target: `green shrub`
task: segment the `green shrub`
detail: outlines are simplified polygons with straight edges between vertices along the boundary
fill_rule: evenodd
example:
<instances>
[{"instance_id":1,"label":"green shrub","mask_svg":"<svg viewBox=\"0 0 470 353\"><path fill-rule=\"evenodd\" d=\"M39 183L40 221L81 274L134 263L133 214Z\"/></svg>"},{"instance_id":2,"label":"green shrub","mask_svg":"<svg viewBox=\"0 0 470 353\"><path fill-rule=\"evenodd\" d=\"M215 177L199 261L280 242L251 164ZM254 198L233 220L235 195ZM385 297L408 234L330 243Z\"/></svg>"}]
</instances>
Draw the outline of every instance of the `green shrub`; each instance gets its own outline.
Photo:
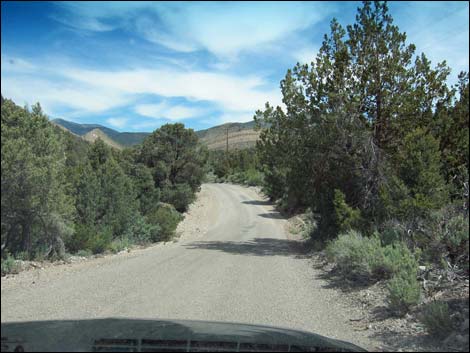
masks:
<instances>
[{"instance_id":1,"label":"green shrub","mask_svg":"<svg viewBox=\"0 0 470 353\"><path fill-rule=\"evenodd\" d=\"M346 277L354 279L363 279L369 281L373 281L390 278L394 275L403 272L416 276L418 267L418 262L419 252L414 254L404 243L400 242L388 245L383 247L377 233L370 237L364 237L358 231L351 230L345 234L342 234L335 240L329 243L326 249L328 259L336 264L336 268Z\"/></svg>"},{"instance_id":2,"label":"green shrub","mask_svg":"<svg viewBox=\"0 0 470 353\"><path fill-rule=\"evenodd\" d=\"M148 216L149 223L160 226L160 231L157 237L152 239L152 241L165 241L170 240L173 236L178 224L183 218L181 214L170 204L165 204L161 203L157 209Z\"/></svg>"},{"instance_id":3,"label":"green shrub","mask_svg":"<svg viewBox=\"0 0 470 353\"><path fill-rule=\"evenodd\" d=\"M245 180L245 176L244 173L238 172L237 173L231 174L226 177L226 180L231 183L238 184L244 184Z\"/></svg>"},{"instance_id":4,"label":"green shrub","mask_svg":"<svg viewBox=\"0 0 470 353\"><path fill-rule=\"evenodd\" d=\"M75 254L76 256L83 257L88 257L92 256L92 254L90 250L82 249L83 250L78 250Z\"/></svg>"},{"instance_id":5,"label":"green shrub","mask_svg":"<svg viewBox=\"0 0 470 353\"><path fill-rule=\"evenodd\" d=\"M217 182L229 182L231 183L251 186L259 186L263 185L263 173L255 169L247 169L249 170L239 172L235 172L227 175L223 178L219 178Z\"/></svg>"},{"instance_id":6,"label":"green shrub","mask_svg":"<svg viewBox=\"0 0 470 353\"><path fill-rule=\"evenodd\" d=\"M383 254L380 239L376 236L368 237L364 237L358 232L351 229L348 233L342 234L335 240L329 243L326 249L327 258L336 264L336 268L345 276L354 279L360 279L368 281L374 277L377 270L383 262Z\"/></svg>"},{"instance_id":7,"label":"green shrub","mask_svg":"<svg viewBox=\"0 0 470 353\"><path fill-rule=\"evenodd\" d=\"M91 250L93 254L96 254L101 253L108 249L112 240L112 231L108 228L104 228L96 233L94 237L90 238L87 244L87 249Z\"/></svg>"},{"instance_id":8,"label":"green shrub","mask_svg":"<svg viewBox=\"0 0 470 353\"><path fill-rule=\"evenodd\" d=\"M250 186L259 186L263 185L263 179L264 181L263 175L261 172L255 169L249 169L244 173L245 175L245 181L244 179L245 184L249 185Z\"/></svg>"},{"instance_id":9,"label":"green shrub","mask_svg":"<svg viewBox=\"0 0 470 353\"><path fill-rule=\"evenodd\" d=\"M425 217L430 211L438 209L448 200L448 191L443 177L441 174L441 154L439 148L439 142L434 136L424 129L417 128L411 131L404 137L403 142L397 152L396 159L398 170L398 175L405 185L409 192L408 198L402 199L399 203L402 214L411 219L419 217Z\"/></svg>"},{"instance_id":10,"label":"green shrub","mask_svg":"<svg viewBox=\"0 0 470 353\"><path fill-rule=\"evenodd\" d=\"M424 309L421 317L421 321L427 329L428 333L439 338L444 338L448 336L451 332L453 328L450 314L448 304L440 301L434 301L427 305Z\"/></svg>"},{"instance_id":11,"label":"green shrub","mask_svg":"<svg viewBox=\"0 0 470 353\"><path fill-rule=\"evenodd\" d=\"M389 220L384 223L381 228L382 228L381 233L380 231L381 237L381 241L384 246L393 244L399 242L406 240L406 228L403 223L396 220Z\"/></svg>"},{"instance_id":12,"label":"green shrub","mask_svg":"<svg viewBox=\"0 0 470 353\"><path fill-rule=\"evenodd\" d=\"M315 231L317 227L317 220L315 215L313 211L309 208L308 208L305 213L305 214L303 218L304 224L301 230L301 234L303 238L307 239L312 238L313 240L312 235Z\"/></svg>"},{"instance_id":13,"label":"green shrub","mask_svg":"<svg viewBox=\"0 0 470 353\"><path fill-rule=\"evenodd\" d=\"M189 204L191 204L195 199L195 195L191 187L187 184L177 184L172 186L166 187L162 191L161 200L166 203L172 204L177 211L181 212L185 212L188 208Z\"/></svg>"},{"instance_id":14,"label":"green shrub","mask_svg":"<svg viewBox=\"0 0 470 353\"><path fill-rule=\"evenodd\" d=\"M449 262L468 272L469 266L469 224L468 215L462 213L461 208L454 205L448 205L440 210L432 213L428 218L420 222L420 230L416 232L416 236L419 246L423 248L427 261L437 264L445 263Z\"/></svg>"},{"instance_id":15,"label":"green shrub","mask_svg":"<svg viewBox=\"0 0 470 353\"><path fill-rule=\"evenodd\" d=\"M138 215L135 221L131 227L130 231L128 235L128 239L133 243L138 244L146 244L159 238L160 230L161 230L159 224L153 224L149 223L145 217Z\"/></svg>"},{"instance_id":16,"label":"green shrub","mask_svg":"<svg viewBox=\"0 0 470 353\"><path fill-rule=\"evenodd\" d=\"M39 246L35 246L34 251L32 251L32 253L29 257L29 258L39 262L47 260L46 259L46 244L43 244Z\"/></svg>"},{"instance_id":17,"label":"green shrub","mask_svg":"<svg viewBox=\"0 0 470 353\"><path fill-rule=\"evenodd\" d=\"M105 227L101 228L93 226L87 225L78 225L74 234L68 241L67 246L68 249L73 252L76 252L80 250L90 250L94 254L101 253L106 250L109 246L112 240L112 233L110 229Z\"/></svg>"},{"instance_id":18,"label":"green shrub","mask_svg":"<svg viewBox=\"0 0 470 353\"><path fill-rule=\"evenodd\" d=\"M336 188L334 191L334 198L333 203L335 212L336 224L340 233L345 232L351 229L359 227L361 222L361 214L360 210L351 207L346 203L345 194Z\"/></svg>"},{"instance_id":19,"label":"green shrub","mask_svg":"<svg viewBox=\"0 0 470 353\"><path fill-rule=\"evenodd\" d=\"M93 227L83 224L77 224L75 231L71 237L67 239L66 244L66 248L73 253L75 253L83 249L87 249L87 245L89 240L93 235L95 231Z\"/></svg>"},{"instance_id":20,"label":"green shrub","mask_svg":"<svg viewBox=\"0 0 470 353\"><path fill-rule=\"evenodd\" d=\"M123 238L114 239L109 245L109 250L113 253L117 253L123 250L128 249L130 248L131 244L130 240L126 237L121 237Z\"/></svg>"},{"instance_id":21,"label":"green shrub","mask_svg":"<svg viewBox=\"0 0 470 353\"><path fill-rule=\"evenodd\" d=\"M1 263L1 275L12 274L18 273L20 269L20 267L17 260L8 253L7 253L4 259L2 256Z\"/></svg>"},{"instance_id":22,"label":"green shrub","mask_svg":"<svg viewBox=\"0 0 470 353\"><path fill-rule=\"evenodd\" d=\"M389 305L392 310L399 315L403 315L408 311L410 307L419 303L421 295L419 282L417 280L416 273L399 272L387 284Z\"/></svg>"},{"instance_id":23,"label":"green shrub","mask_svg":"<svg viewBox=\"0 0 470 353\"><path fill-rule=\"evenodd\" d=\"M404 272L408 273L411 275L417 276L419 251L414 254L412 252L403 242L398 242L393 244L389 245L383 248L383 260L382 264L379 264L380 269L375 270L378 272L383 272L385 278L388 278L394 275Z\"/></svg>"},{"instance_id":24,"label":"green shrub","mask_svg":"<svg viewBox=\"0 0 470 353\"><path fill-rule=\"evenodd\" d=\"M18 260L26 261L30 260L30 257L27 251L24 251L20 252L16 254L15 253L15 258Z\"/></svg>"},{"instance_id":25,"label":"green shrub","mask_svg":"<svg viewBox=\"0 0 470 353\"><path fill-rule=\"evenodd\" d=\"M468 271L469 265L469 218L462 215L457 215L449 220L445 227L444 240L446 246L453 263L457 264L464 268Z\"/></svg>"},{"instance_id":26,"label":"green shrub","mask_svg":"<svg viewBox=\"0 0 470 353\"><path fill-rule=\"evenodd\" d=\"M210 183L216 183L218 178L214 171L210 170L205 176L203 182Z\"/></svg>"}]
</instances>

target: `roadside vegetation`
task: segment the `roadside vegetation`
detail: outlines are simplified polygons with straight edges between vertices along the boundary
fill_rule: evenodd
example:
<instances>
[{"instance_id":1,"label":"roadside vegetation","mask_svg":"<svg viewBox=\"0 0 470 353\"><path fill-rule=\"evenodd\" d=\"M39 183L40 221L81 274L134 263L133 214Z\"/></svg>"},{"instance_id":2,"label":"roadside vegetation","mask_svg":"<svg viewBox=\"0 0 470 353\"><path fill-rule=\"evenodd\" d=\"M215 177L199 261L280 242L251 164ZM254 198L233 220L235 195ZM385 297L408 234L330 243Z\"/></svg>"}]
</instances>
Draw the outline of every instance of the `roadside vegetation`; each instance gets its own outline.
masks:
<instances>
[{"instance_id":1,"label":"roadside vegetation","mask_svg":"<svg viewBox=\"0 0 470 353\"><path fill-rule=\"evenodd\" d=\"M39 103L30 109L19 107L10 100L1 98L1 242L2 274L18 271L15 260L53 260L64 259L68 253L79 254L96 254L108 251L118 252L132 245L171 240L177 225L199 187L205 172L207 150L199 144L195 132L181 124L166 124L149 135L141 145L120 151L109 147L100 139L91 144L51 124L42 112Z\"/></svg>"},{"instance_id":2,"label":"roadside vegetation","mask_svg":"<svg viewBox=\"0 0 470 353\"><path fill-rule=\"evenodd\" d=\"M223 183L226 182L250 186L259 186L263 185L263 173L259 170L260 163L255 148L249 148L245 149L236 149L227 151L219 150L213 150L209 151L208 164L208 177L210 181Z\"/></svg>"},{"instance_id":3,"label":"roadside vegetation","mask_svg":"<svg viewBox=\"0 0 470 353\"><path fill-rule=\"evenodd\" d=\"M451 70L444 61L433 66L424 53L417 53L414 45L407 43L405 34L396 27L385 2L365 2L358 10L355 23L344 28L334 18L331 22L331 33L326 35L316 58L309 64L296 64L280 83L285 109L268 105L255 115L261 134L257 146L258 169L263 173L263 190L284 212L309 214L307 230L314 244L326 247L327 258L343 276L364 283L387 281L389 307L395 314L404 315L425 299L419 269L438 271L441 277L468 282L469 268L468 176L469 160L469 86L468 72L460 72L456 86L446 84ZM445 304L433 304L422 317L430 333L440 330L440 325L448 327L448 313Z\"/></svg>"}]
</instances>

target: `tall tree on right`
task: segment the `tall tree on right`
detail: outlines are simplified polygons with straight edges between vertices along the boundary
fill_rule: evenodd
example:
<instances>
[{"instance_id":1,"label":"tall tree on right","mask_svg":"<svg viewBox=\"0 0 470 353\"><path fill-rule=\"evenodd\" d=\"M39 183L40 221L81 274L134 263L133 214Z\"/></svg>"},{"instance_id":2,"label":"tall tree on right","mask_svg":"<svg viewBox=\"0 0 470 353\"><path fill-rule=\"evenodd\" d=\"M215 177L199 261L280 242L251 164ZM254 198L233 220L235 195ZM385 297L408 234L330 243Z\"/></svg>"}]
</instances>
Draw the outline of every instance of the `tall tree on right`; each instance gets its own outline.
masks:
<instances>
[{"instance_id":1,"label":"tall tree on right","mask_svg":"<svg viewBox=\"0 0 470 353\"><path fill-rule=\"evenodd\" d=\"M394 24L386 2L366 1L358 10L355 23L344 29L334 18L331 23L330 34L325 36L317 57L309 64L297 64L280 83L285 109L271 107L268 103L265 110L257 112L255 119L263 126L258 147L260 159L266 169L265 190L274 198L286 199L294 206L309 206L326 220L334 210L334 197L336 188L343 193L346 204L356 209L376 227L384 218L380 190L391 189L386 184L395 182L393 176L399 176L403 159L396 156L406 155L413 146L409 137L419 134L421 147L427 145L434 147L439 140L435 113L439 106L452 106L453 90L448 88L446 81L450 71L444 61L433 68L424 54L415 57L415 45L406 43L406 35ZM432 149L431 165L410 165L408 176L431 177L433 186L428 190L424 187L416 188L415 181L408 177L402 181L407 192L400 193L400 197L424 197L433 208L438 206L437 199L446 200L445 194L435 198L431 194L438 190L444 192L441 183L440 154ZM418 184L423 186L427 183L421 179Z\"/></svg>"},{"instance_id":2,"label":"tall tree on right","mask_svg":"<svg viewBox=\"0 0 470 353\"><path fill-rule=\"evenodd\" d=\"M399 140L416 127L422 127L429 126L432 118L432 112L436 105L450 97L451 93L447 88L446 81L450 71L445 62L440 63L433 69L430 62L424 54L417 56L413 64L412 60L416 49L413 44L406 44L406 33L400 32L398 27L394 24L386 2L374 1L376 2L365 1L356 16L356 23L347 27L348 36L347 45L351 59L350 63L351 81L356 83L352 86L354 99L358 104L359 112L371 126L377 146L388 150L396 148Z\"/></svg>"}]
</instances>

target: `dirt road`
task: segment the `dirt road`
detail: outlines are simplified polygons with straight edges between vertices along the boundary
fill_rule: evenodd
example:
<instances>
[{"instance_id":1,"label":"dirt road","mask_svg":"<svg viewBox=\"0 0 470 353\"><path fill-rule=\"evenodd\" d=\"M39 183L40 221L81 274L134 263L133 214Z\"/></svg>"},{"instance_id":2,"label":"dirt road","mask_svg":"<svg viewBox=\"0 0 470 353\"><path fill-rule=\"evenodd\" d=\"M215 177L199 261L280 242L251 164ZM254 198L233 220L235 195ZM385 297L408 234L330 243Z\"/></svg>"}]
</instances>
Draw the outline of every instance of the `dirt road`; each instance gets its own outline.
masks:
<instances>
[{"instance_id":1,"label":"dirt road","mask_svg":"<svg viewBox=\"0 0 470 353\"><path fill-rule=\"evenodd\" d=\"M254 190L239 186L223 184L204 184L201 194L206 198L195 211L202 219L190 215L183 228L183 233L179 241L129 253L71 265L55 266L42 270L27 271L11 278L2 279L1 322L14 321L111 317L160 318L225 321L272 325L296 329L301 329L352 342L367 349L373 349L376 344L367 337L367 331L354 331L349 319L362 315L341 303L339 295L318 278L307 257L299 251L298 242L287 239L284 229L286 221ZM200 222L202 226L191 224L187 222ZM195 236L190 230L198 228Z\"/></svg>"}]
</instances>

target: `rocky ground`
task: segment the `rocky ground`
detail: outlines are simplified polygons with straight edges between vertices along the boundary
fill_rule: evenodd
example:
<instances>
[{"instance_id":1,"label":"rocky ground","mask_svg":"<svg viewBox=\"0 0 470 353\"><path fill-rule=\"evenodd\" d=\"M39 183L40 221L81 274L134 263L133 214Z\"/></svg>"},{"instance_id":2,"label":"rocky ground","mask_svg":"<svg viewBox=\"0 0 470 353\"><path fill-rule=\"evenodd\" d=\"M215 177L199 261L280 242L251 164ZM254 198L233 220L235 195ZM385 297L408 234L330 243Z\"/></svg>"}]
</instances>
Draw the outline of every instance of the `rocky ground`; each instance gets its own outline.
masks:
<instances>
[{"instance_id":1,"label":"rocky ground","mask_svg":"<svg viewBox=\"0 0 470 353\"><path fill-rule=\"evenodd\" d=\"M336 273L333 265L327 262L323 252L311 250L312 244L308 242L309 252L313 267L320 271L320 278L327 281L328 287L336 289L346 303L360 310L361 315L350 320L357 331L367 331L372 339L383 343L379 348L384 351L416 351L445 352L450 351L465 352L469 350L469 283L468 278L454 277L434 269L427 269L421 268L420 279L423 285L423 299L422 304L414 308L403 317L398 317L388 310L386 285L385 281L368 286L359 286L343 278ZM420 319L424 305L434 300L442 300L449 304L454 330L444 339L438 339L427 333L425 328ZM289 219L287 227L292 236L301 237L306 226L305 216L295 216Z\"/></svg>"},{"instance_id":2,"label":"rocky ground","mask_svg":"<svg viewBox=\"0 0 470 353\"><path fill-rule=\"evenodd\" d=\"M176 232L176 239L181 240L187 240L192 239L196 240L202 237L209 229L213 224L213 218L209 216L214 213L217 207L220 207L213 195L203 186L196 196L196 201L191 204L188 210L184 215L183 221L179 223Z\"/></svg>"},{"instance_id":3,"label":"rocky ground","mask_svg":"<svg viewBox=\"0 0 470 353\"><path fill-rule=\"evenodd\" d=\"M447 288L443 289L438 296L426 297L421 305L414 308L403 317L396 317L388 308L386 282L379 282L367 287L358 287L336 275L333 266L327 263L321 253L312 254L312 261L314 266L323 271L322 278L327 280L332 288L336 288L342 295L345 301L361 309L363 315L353 320L354 325L360 330L369 330L372 336L383 343L382 350L387 351L426 351L435 352L458 351L468 351L469 340L468 327L468 280L457 282ZM445 340L436 339L428 333L419 318L422 314L422 310L425 304L436 299L447 301L451 307L454 330Z\"/></svg>"}]
</instances>

